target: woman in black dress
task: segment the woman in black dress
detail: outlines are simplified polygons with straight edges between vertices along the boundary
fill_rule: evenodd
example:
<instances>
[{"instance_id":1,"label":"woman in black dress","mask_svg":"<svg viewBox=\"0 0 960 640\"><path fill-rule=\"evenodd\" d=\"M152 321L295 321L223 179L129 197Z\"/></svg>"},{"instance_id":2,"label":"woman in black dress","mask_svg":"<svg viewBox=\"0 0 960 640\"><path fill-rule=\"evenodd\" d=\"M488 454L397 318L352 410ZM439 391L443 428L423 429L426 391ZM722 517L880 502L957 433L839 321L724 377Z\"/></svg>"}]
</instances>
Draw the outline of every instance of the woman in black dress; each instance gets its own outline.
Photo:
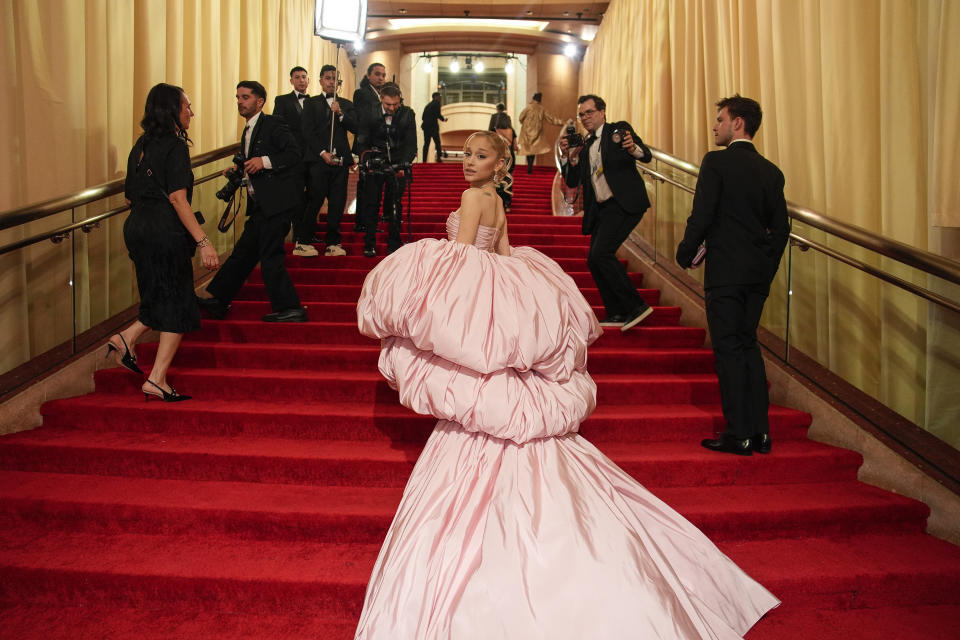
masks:
<instances>
[{"instance_id":1,"label":"woman in black dress","mask_svg":"<svg viewBox=\"0 0 960 640\"><path fill-rule=\"evenodd\" d=\"M200 329L200 316L194 293L192 257L199 247L203 265L210 270L219 267L219 258L199 224L190 206L193 182L189 156L187 131L193 114L189 100L181 88L162 83L153 87L147 97L142 125L143 133L131 151L128 159L125 195L132 210L124 225L124 239L135 268L139 293L141 299L138 318L130 327L111 337L108 343L108 356L114 354L119 364L142 375L133 348L144 333L152 329L160 332L159 345L153 367L142 388L146 400L152 395L170 403L191 398L177 393L167 381L166 374L184 333Z\"/></svg>"}]
</instances>

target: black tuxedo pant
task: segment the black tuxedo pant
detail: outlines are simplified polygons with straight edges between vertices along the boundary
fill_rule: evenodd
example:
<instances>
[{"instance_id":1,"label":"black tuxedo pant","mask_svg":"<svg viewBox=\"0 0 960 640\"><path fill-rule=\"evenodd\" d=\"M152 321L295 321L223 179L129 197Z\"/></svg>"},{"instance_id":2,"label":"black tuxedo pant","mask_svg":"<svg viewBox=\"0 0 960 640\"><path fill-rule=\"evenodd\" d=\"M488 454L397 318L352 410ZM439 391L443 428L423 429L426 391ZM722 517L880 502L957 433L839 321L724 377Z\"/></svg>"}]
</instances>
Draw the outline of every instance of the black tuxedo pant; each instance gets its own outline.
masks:
<instances>
[{"instance_id":1,"label":"black tuxedo pant","mask_svg":"<svg viewBox=\"0 0 960 640\"><path fill-rule=\"evenodd\" d=\"M292 209L273 216L267 217L257 201L252 197L247 200L247 219L244 229L231 254L208 285L206 290L225 305L231 303L255 266L260 262L263 281L273 310L278 311L300 308L300 300L285 266L284 240L290 228L290 217L297 209Z\"/></svg>"},{"instance_id":2,"label":"black tuxedo pant","mask_svg":"<svg viewBox=\"0 0 960 640\"><path fill-rule=\"evenodd\" d=\"M364 245L366 249L375 249L377 231L381 206L388 225L387 251L391 252L402 246L401 227L403 212L401 202L405 184L405 180L387 176L374 174L365 176L363 182L363 195L362 199L363 207L361 222L365 227Z\"/></svg>"},{"instance_id":3,"label":"black tuxedo pant","mask_svg":"<svg viewBox=\"0 0 960 640\"><path fill-rule=\"evenodd\" d=\"M630 279L625 267L616 256L616 252L641 220L643 214L635 214L625 211L613 197L606 201L595 205L597 209L596 216L598 221L591 236L591 241L587 260L589 269L599 291L608 316L626 316L647 306Z\"/></svg>"},{"instance_id":4,"label":"black tuxedo pant","mask_svg":"<svg viewBox=\"0 0 960 640\"><path fill-rule=\"evenodd\" d=\"M769 432L768 410L769 401L765 366L757 339L757 332L763 307L769 291L768 285L713 286L705 292L707 320L716 361L715 365L719 380L723 413L727 423L726 435L741 439Z\"/></svg>"},{"instance_id":5,"label":"black tuxedo pant","mask_svg":"<svg viewBox=\"0 0 960 640\"><path fill-rule=\"evenodd\" d=\"M327 205L327 219L325 241L327 246L342 244L342 235L339 228L346 205L349 168L345 166L335 167L321 161L310 164L310 175L307 204L302 217L294 225L294 236L299 242L309 243L316 232L316 222L319 211L326 199Z\"/></svg>"},{"instance_id":6,"label":"black tuxedo pant","mask_svg":"<svg viewBox=\"0 0 960 640\"><path fill-rule=\"evenodd\" d=\"M431 140L433 141L437 154L437 160L440 161L442 154L442 147L440 137L439 129L434 130L424 130L423 163L428 162L428 153Z\"/></svg>"}]
</instances>

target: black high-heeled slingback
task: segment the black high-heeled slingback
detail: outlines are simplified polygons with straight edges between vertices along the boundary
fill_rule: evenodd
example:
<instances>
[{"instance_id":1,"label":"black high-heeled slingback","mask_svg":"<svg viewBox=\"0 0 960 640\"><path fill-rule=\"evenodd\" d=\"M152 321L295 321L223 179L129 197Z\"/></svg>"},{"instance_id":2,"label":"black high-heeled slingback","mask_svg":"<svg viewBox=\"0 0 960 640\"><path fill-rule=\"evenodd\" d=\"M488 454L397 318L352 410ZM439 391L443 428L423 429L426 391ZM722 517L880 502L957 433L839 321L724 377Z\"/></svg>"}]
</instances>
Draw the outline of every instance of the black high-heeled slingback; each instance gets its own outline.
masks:
<instances>
[{"instance_id":1,"label":"black high-heeled slingback","mask_svg":"<svg viewBox=\"0 0 960 640\"><path fill-rule=\"evenodd\" d=\"M160 398L165 402L177 402L189 400L192 396L180 394L171 386L169 392L147 378L146 382L161 392L159 394L154 392L141 389L145 397L145 402L147 402L151 396Z\"/></svg>"},{"instance_id":2,"label":"black high-heeled slingback","mask_svg":"<svg viewBox=\"0 0 960 640\"><path fill-rule=\"evenodd\" d=\"M144 372L138 367L136 355L132 354L125 340L121 334L113 334L121 339L124 349L120 359L120 364L125 368L142 376ZM110 357L114 351L120 354L120 348L108 340L106 358Z\"/></svg>"}]
</instances>

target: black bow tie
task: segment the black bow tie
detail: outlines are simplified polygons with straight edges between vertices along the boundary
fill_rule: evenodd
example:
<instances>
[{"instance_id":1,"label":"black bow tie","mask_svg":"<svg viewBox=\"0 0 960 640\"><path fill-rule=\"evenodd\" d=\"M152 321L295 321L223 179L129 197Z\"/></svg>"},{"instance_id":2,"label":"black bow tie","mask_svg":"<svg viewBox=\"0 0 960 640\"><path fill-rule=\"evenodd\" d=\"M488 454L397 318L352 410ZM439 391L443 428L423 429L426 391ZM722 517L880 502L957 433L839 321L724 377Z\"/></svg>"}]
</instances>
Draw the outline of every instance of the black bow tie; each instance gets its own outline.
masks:
<instances>
[{"instance_id":1,"label":"black bow tie","mask_svg":"<svg viewBox=\"0 0 960 640\"><path fill-rule=\"evenodd\" d=\"M595 133L591 133L588 137L586 141L586 145L588 146L592 144L597 138L596 134Z\"/></svg>"},{"instance_id":2,"label":"black bow tie","mask_svg":"<svg viewBox=\"0 0 960 640\"><path fill-rule=\"evenodd\" d=\"M305 93L297 93L297 99L304 99L310 96L308 95L310 94Z\"/></svg>"},{"instance_id":3,"label":"black bow tie","mask_svg":"<svg viewBox=\"0 0 960 640\"><path fill-rule=\"evenodd\" d=\"M326 93L325 96L325 98L329 99L335 97L335 94L333 93Z\"/></svg>"}]
</instances>

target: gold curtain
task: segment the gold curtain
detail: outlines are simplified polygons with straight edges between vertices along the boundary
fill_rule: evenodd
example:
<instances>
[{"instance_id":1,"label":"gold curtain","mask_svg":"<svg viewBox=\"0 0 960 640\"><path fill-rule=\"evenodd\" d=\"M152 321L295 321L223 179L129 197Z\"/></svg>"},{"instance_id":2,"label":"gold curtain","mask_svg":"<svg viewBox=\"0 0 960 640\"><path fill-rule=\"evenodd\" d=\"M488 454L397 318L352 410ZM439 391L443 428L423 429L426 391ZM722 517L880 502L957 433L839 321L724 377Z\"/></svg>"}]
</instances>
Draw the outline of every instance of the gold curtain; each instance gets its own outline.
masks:
<instances>
[{"instance_id":1,"label":"gold curtain","mask_svg":"<svg viewBox=\"0 0 960 640\"><path fill-rule=\"evenodd\" d=\"M952 255L957 236L937 227L960 227L960 161L958 105L960 101L960 2L934 0L612 0L581 67L580 93L595 93L607 100L607 119L629 119L645 141L696 164L712 146L711 128L717 99L736 93L758 99L765 112L757 143L758 149L785 171L788 200L917 247ZM792 289L789 333L792 344L914 421L936 431L935 414L954 415L945 404L945 396L926 387L928 371L960 376L956 362L930 363L934 353L957 353L957 345L938 342L956 331L942 331L943 314L931 313L928 304L818 254L794 250L790 286L783 267L765 313L765 326L785 336L787 289ZM690 200L669 193L658 206L659 251L671 257L688 212L673 204ZM912 270L904 269L842 242L830 241L813 229L794 230L924 286L943 289ZM960 426L943 430L956 447L960 442Z\"/></svg>"},{"instance_id":2,"label":"gold curtain","mask_svg":"<svg viewBox=\"0 0 960 640\"><path fill-rule=\"evenodd\" d=\"M239 140L242 122L236 111L235 86L240 79L258 80L268 89L266 112L271 112L275 95L290 92L289 69L298 64L311 71L311 93L320 91L317 77L321 65L335 62L336 46L313 35L314 0L0 0L1 62L5 84L0 100L5 117L0 120L0 212L62 195L124 176L128 151L139 134L146 93L159 81L184 86L196 115L190 130L193 156ZM123 244L121 215L92 233L55 246L47 242L0 256L0 374L136 302L132 269ZM0 245L71 222L71 212L0 234ZM354 73L344 53L339 55L344 95L353 95ZM116 199L74 211L75 220L117 205Z\"/></svg>"}]
</instances>

